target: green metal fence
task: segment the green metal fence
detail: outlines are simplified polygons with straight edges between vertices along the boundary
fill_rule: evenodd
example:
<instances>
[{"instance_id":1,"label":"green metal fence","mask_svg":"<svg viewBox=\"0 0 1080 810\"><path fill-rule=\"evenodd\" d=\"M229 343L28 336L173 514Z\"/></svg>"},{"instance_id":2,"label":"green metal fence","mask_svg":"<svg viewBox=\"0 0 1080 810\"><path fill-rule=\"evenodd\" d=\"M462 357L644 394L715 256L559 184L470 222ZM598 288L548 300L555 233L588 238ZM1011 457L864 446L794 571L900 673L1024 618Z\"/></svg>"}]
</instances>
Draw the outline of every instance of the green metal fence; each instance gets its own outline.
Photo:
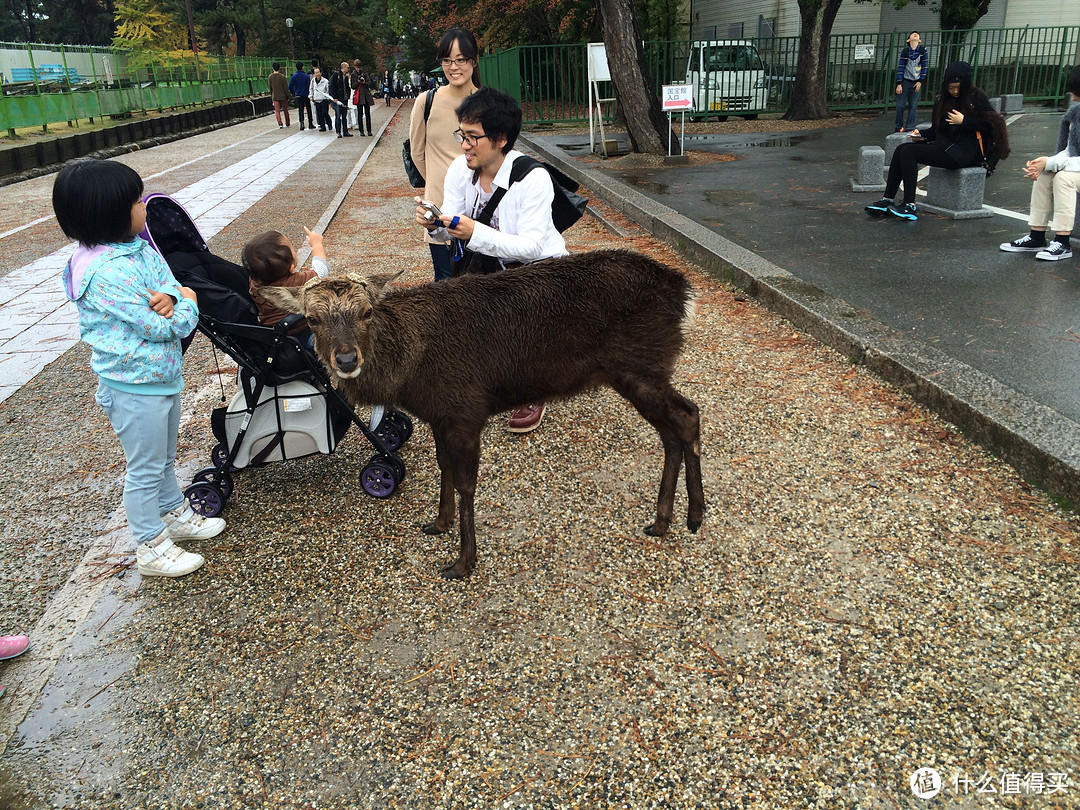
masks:
<instances>
[{"instance_id":1,"label":"green metal fence","mask_svg":"<svg viewBox=\"0 0 1080 810\"><path fill-rule=\"evenodd\" d=\"M1071 66L1080 62L1080 26L958 31L923 31L923 41L930 54L929 87L936 89L940 80L937 72L951 61L962 60L973 65L976 83L992 97L1015 92L1034 102L1059 102L1064 96L1064 80ZM520 46L481 57L483 83L505 90L521 102L526 121L533 123L587 122L589 95L586 45ZM838 35L830 38L826 100L832 110L889 109L895 104L895 72L899 53L905 44L906 31L882 34ZM763 60L763 71L734 74L706 73L699 80L711 86L726 82L745 98L752 98L755 106L729 111L708 103L698 114L725 115L751 115L782 112L789 107L798 59L799 37L750 39ZM688 83L688 64L699 42L645 42L645 58L659 94L661 85ZM609 82L599 88L601 97L614 96ZM708 90L699 97L709 98Z\"/></svg>"},{"instance_id":2,"label":"green metal fence","mask_svg":"<svg viewBox=\"0 0 1080 810\"><path fill-rule=\"evenodd\" d=\"M275 60L288 65L284 58L225 57L204 55L180 57L165 52L137 52L99 47L6 43L0 43L0 129L13 133L17 127L33 127L105 116L122 117L132 113L201 105L267 93L267 77Z\"/></svg>"}]
</instances>

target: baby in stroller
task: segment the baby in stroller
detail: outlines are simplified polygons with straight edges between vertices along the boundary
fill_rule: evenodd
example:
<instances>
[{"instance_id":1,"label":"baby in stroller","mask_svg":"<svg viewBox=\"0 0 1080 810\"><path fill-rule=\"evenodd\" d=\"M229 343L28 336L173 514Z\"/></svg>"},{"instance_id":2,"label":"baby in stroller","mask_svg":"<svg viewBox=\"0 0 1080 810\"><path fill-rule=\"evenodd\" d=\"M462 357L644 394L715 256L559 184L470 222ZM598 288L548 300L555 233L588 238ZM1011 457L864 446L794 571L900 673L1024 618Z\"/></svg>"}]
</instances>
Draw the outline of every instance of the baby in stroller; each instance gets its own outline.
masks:
<instances>
[{"instance_id":1,"label":"baby in stroller","mask_svg":"<svg viewBox=\"0 0 1080 810\"><path fill-rule=\"evenodd\" d=\"M297 270L297 254L288 238L276 230L262 232L247 242L242 251L242 263L250 278L249 293L257 308L259 323L265 326L275 326L285 318L286 314L264 299L259 292L263 286L300 287L315 278L324 278L331 272L323 246L323 235L310 230L305 225L304 232L312 253L312 267L308 270ZM304 322L300 322L289 331L309 348L313 346L313 335Z\"/></svg>"},{"instance_id":2,"label":"baby in stroller","mask_svg":"<svg viewBox=\"0 0 1080 810\"><path fill-rule=\"evenodd\" d=\"M141 235L162 255L178 280L198 291L200 305L197 330L239 364L237 394L211 414L211 428L217 443L210 452L212 466L199 470L184 493L193 510L204 518L219 515L233 490L233 475L246 468L317 454L331 454L350 426L358 428L375 453L360 470L360 484L367 494L378 499L391 496L407 472L397 452L413 433L409 416L382 405L373 408L370 428L333 386L315 355L305 347L302 331L307 327L302 316L292 315L271 326L279 319L254 297L259 288L269 285L292 286L329 273L321 235L304 228L313 253L313 270L294 272L298 259L288 239L275 230L258 235L244 247L242 260L247 269L212 254L184 206L164 194L146 195L146 228Z\"/></svg>"}]
</instances>

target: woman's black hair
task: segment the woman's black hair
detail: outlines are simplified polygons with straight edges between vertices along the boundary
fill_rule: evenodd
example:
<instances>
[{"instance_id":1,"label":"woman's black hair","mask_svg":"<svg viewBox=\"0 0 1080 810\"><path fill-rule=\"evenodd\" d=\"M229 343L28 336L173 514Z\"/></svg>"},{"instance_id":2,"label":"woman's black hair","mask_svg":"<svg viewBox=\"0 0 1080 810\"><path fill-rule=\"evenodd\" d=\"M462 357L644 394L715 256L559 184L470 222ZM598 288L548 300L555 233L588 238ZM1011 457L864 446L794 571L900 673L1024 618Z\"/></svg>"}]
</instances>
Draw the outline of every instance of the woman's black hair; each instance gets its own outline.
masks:
<instances>
[{"instance_id":1,"label":"woman's black hair","mask_svg":"<svg viewBox=\"0 0 1080 810\"><path fill-rule=\"evenodd\" d=\"M1006 159L1011 151L1006 125L1003 117L993 109L985 92L973 84L972 69L968 63L960 61L948 65L943 74L942 91L935 101L932 119L932 124L935 130L945 124L947 112L955 109L965 116L978 116L987 119L994 134L995 150L999 159ZM948 91L949 83L960 83L959 96L954 98Z\"/></svg>"},{"instance_id":2,"label":"woman's black hair","mask_svg":"<svg viewBox=\"0 0 1080 810\"><path fill-rule=\"evenodd\" d=\"M490 87L484 87L466 97L457 108L457 116L460 123L467 124L478 124L483 127L485 135L494 141L505 136L506 142L501 150L504 155L512 149L521 130L522 114L521 108L515 99L503 91Z\"/></svg>"},{"instance_id":3,"label":"woman's black hair","mask_svg":"<svg viewBox=\"0 0 1080 810\"><path fill-rule=\"evenodd\" d=\"M447 30L441 38L437 47L437 59L449 58L455 42L457 43L462 56L474 62L472 77L472 84L478 88L482 86L479 69L479 49L477 41L473 33L464 28L455 26Z\"/></svg>"},{"instance_id":4,"label":"woman's black hair","mask_svg":"<svg viewBox=\"0 0 1080 810\"><path fill-rule=\"evenodd\" d=\"M1080 97L1080 64L1071 69L1066 80L1066 91Z\"/></svg>"},{"instance_id":5,"label":"woman's black hair","mask_svg":"<svg viewBox=\"0 0 1080 810\"><path fill-rule=\"evenodd\" d=\"M69 162L62 167L54 183L52 195L53 208L61 229L67 236L87 246L126 241L131 235L132 208L142 195L144 187L140 175L128 166L112 160L98 159L80 159Z\"/></svg>"}]
</instances>

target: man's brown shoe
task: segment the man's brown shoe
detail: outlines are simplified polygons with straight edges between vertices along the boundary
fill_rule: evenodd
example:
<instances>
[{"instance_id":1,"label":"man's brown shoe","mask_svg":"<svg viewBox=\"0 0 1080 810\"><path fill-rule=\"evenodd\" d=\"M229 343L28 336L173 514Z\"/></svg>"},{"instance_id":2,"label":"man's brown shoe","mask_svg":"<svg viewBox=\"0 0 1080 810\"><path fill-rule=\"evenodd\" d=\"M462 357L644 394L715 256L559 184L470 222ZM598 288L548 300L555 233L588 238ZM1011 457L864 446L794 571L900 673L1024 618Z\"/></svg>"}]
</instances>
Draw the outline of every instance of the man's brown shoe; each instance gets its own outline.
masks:
<instances>
[{"instance_id":1,"label":"man's brown shoe","mask_svg":"<svg viewBox=\"0 0 1080 810\"><path fill-rule=\"evenodd\" d=\"M537 428L540 424L543 418L545 411L545 404L527 405L512 412L510 418L508 428L509 432L516 433L527 433Z\"/></svg>"}]
</instances>

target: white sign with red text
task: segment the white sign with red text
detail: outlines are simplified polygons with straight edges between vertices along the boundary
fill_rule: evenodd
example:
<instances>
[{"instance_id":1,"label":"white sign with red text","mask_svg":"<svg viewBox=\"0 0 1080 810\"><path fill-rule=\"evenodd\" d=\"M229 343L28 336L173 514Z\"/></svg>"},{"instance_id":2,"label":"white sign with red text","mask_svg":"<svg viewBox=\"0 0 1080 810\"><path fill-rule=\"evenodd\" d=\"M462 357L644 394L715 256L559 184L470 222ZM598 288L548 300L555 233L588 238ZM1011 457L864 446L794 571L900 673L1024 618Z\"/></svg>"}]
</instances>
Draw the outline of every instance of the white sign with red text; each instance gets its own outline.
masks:
<instances>
[{"instance_id":1,"label":"white sign with red text","mask_svg":"<svg viewBox=\"0 0 1080 810\"><path fill-rule=\"evenodd\" d=\"M692 110L694 105L693 92L693 85L687 84L679 85L663 85L662 90L662 111L666 112L675 111L685 111Z\"/></svg>"}]
</instances>

